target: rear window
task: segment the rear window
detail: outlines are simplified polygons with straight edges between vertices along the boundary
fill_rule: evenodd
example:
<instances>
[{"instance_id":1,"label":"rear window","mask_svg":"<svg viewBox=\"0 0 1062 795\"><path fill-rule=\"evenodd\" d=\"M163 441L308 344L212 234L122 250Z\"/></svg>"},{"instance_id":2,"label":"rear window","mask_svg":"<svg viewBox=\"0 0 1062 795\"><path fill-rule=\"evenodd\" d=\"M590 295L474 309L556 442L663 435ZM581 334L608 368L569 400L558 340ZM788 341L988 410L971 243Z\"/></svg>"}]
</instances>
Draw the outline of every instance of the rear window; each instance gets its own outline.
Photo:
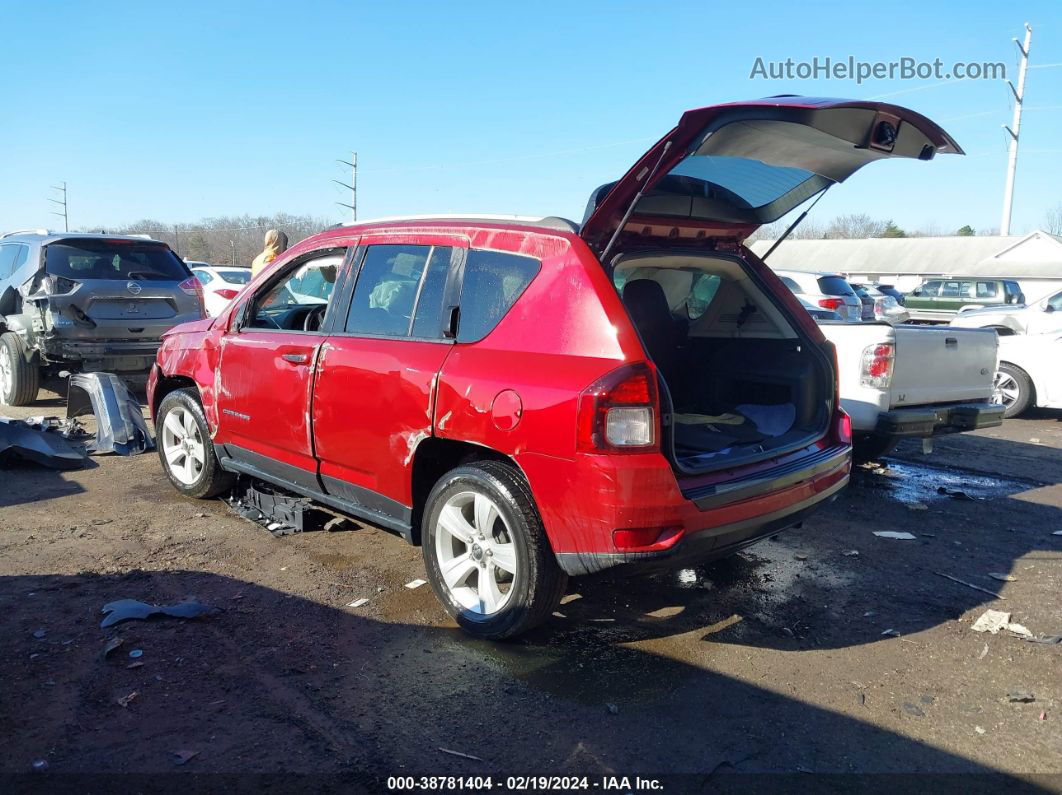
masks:
<instances>
[{"instance_id":1,"label":"rear window","mask_svg":"<svg viewBox=\"0 0 1062 795\"><path fill-rule=\"evenodd\" d=\"M54 243L46 247L46 271L50 274L75 280L129 280L152 281L182 281L189 278L190 272L177 256L164 244L106 240L71 240Z\"/></svg>"},{"instance_id":2,"label":"rear window","mask_svg":"<svg viewBox=\"0 0 1062 795\"><path fill-rule=\"evenodd\" d=\"M249 283L252 273L248 270L224 270L218 272L222 279L229 283L238 284L243 285Z\"/></svg>"},{"instance_id":3,"label":"rear window","mask_svg":"<svg viewBox=\"0 0 1062 795\"><path fill-rule=\"evenodd\" d=\"M535 258L491 251L469 250L464 269L458 342L475 342L489 334L508 311L537 274L541 263Z\"/></svg>"},{"instance_id":4,"label":"rear window","mask_svg":"<svg viewBox=\"0 0 1062 795\"><path fill-rule=\"evenodd\" d=\"M841 296L849 296L854 294L852 288L843 278L835 276L824 276L817 279L820 290L824 295Z\"/></svg>"}]
</instances>

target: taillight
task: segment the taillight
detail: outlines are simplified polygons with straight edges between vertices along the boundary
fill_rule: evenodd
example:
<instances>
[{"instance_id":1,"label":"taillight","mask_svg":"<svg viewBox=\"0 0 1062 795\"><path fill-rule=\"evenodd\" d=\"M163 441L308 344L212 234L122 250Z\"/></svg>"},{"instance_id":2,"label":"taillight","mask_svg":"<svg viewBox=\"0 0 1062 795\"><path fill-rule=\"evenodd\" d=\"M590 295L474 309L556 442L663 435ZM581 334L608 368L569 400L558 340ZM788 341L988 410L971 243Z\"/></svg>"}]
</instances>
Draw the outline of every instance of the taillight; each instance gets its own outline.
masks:
<instances>
[{"instance_id":1,"label":"taillight","mask_svg":"<svg viewBox=\"0 0 1062 795\"><path fill-rule=\"evenodd\" d=\"M64 295L74 291L79 286L78 282L67 278L49 274L44 280L43 285L45 293L49 295Z\"/></svg>"},{"instance_id":2,"label":"taillight","mask_svg":"<svg viewBox=\"0 0 1062 795\"><path fill-rule=\"evenodd\" d=\"M584 452L650 452L658 449L657 423L659 414L658 397L654 372L644 362L621 367L607 374L587 388L580 397L577 425L577 450Z\"/></svg>"},{"instance_id":3,"label":"taillight","mask_svg":"<svg viewBox=\"0 0 1062 795\"><path fill-rule=\"evenodd\" d=\"M845 306L844 300L840 298L826 298L818 300L819 305L824 308L829 310L838 311Z\"/></svg>"},{"instance_id":4,"label":"taillight","mask_svg":"<svg viewBox=\"0 0 1062 795\"><path fill-rule=\"evenodd\" d=\"M197 299L200 315L200 317L206 317L206 312L202 284L194 276L179 283L178 287L184 292L189 295L194 295Z\"/></svg>"},{"instance_id":5,"label":"taillight","mask_svg":"<svg viewBox=\"0 0 1062 795\"><path fill-rule=\"evenodd\" d=\"M215 289L215 294L227 300L231 300L233 298L238 294L239 290L227 289Z\"/></svg>"},{"instance_id":6,"label":"taillight","mask_svg":"<svg viewBox=\"0 0 1062 795\"><path fill-rule=\"evenodd\" d=\"M852 427L851 418L843 409L839 409L837 420L837 433L838 441L844 444L852 444Z\"/></svg>"},{"instance_id":7,"label":"taillight","mask_svg":"<svg viewBox=\"0 0 1062 795\"><path fill-rule=\"evenodd\" d=\"M895 356L895 349L892 342L867 346L863 351L860 382L862 386L880 389L890 386Z\"/></svg>"}]
</instances>

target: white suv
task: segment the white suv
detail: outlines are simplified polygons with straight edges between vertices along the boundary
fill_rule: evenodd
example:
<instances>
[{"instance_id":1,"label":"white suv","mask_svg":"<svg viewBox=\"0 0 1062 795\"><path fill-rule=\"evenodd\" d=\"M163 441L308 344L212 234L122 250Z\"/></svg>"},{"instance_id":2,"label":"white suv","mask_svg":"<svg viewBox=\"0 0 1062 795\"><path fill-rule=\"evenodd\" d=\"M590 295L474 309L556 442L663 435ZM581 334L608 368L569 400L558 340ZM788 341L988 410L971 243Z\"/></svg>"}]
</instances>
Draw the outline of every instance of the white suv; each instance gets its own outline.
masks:
<instances>
[{"instance_id":1,"label":"white suv","mask_svg":"<svg viewBox=\"0 0 1062 795\"><path fill-rule=\"evenodd\" d=\"M775 270L776 274L794 294L818 306L838 313L844 321L860 323L862 314L862 303L859 297L841 274L830 272L807 272L787 270Z\"/></svg>"}]
</instances>

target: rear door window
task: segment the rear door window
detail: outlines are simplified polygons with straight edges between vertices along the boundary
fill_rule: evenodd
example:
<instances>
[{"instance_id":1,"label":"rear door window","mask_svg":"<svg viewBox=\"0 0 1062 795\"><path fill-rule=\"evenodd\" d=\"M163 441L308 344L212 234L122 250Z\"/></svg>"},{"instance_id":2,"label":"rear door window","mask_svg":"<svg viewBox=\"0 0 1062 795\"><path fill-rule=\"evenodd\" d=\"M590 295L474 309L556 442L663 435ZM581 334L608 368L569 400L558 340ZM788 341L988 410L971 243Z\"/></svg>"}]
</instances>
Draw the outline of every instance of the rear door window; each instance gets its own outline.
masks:
<instances>
[{"instance_id":1,"label":"rear door window","mask_svg":"<svg viewBox=\"0 0 1062 795\"><path fill-rule=\"evenodd\" d=\"M976 298L994 298L997 294L997 284L994 282L976 282Z\"/></svg>"},{"instance_id":2,"label":"rear door window","mask_svg":"<svg viewBox=\"0 0 1062 795\"><path fill-rule=\"evenodd\" d=\"M6 245L0 245L0 279L7 279L14 271L16 258L19 252L19 245L8 244Z\"/></svg>"},{"instance_id":3,"label":"rear door window","mask_svg":"<svg viewBox=\"0 0 1062 795\"><path fill-rule=\"evenodd\" d=\"M409 334L418 288L431 251L431 246L409 245L374 245L367 248L360 268L344 330L348 333L375 336L405 336Z\"/></svg>"},{"instance_id":4,"label":"rear door window","mask_svg":"<svg viewBox=\"0 0 1062 795\"><path fill-rule=\"evenodd\" d=\"M854 294L853 290L846 280L840 277L833 276L818 277L818 284L821 291L824 295L839 296L850 296Z\"/></svg>"},{"instance_id":5,"label":"rear door window","mask_svg":"<svg viewBox=\"0 0 1062 795\"><path fill-rule=\"evenodd\" d=\"M250 281L251 273L249 269L243 270L224 270L218 272L221 278L225 281L232 284L246 284Z\"/></svg>"},{"instance_id":6,"label":"rear door window","mask_svg":"<svg viewBox=\"0 0 1062 795\"><path fill-rule=\"evenodd\" d=\"M945 281L941 290L940 297L959 297L960 293L960 282L956 281Z\"/></svg>"},{"instance_id":7,"label":"rear door window","mask_svg":"<svg viewBox=\"0 0 1062 795\"><path fill-rule=\"evenodd\" d=\"M458 342L474 342L482 339L493 330L537 274L541 266L540 261L532 257L484 250L470 250L467 255L463 276Z\"/></svg>"},{"instance_id":8,"label":"rear door window","mask_svg":"<svg viewBox=\"0 0 1062 795\"><path fill-rule=\"evenodd\" d=\"M77 281L95 280L182 281L190 277L190 272L180 259L164 244L134 241L85 239L60 241L46 246L45 262L47 273Z\"/></svg>"}]
</instances>

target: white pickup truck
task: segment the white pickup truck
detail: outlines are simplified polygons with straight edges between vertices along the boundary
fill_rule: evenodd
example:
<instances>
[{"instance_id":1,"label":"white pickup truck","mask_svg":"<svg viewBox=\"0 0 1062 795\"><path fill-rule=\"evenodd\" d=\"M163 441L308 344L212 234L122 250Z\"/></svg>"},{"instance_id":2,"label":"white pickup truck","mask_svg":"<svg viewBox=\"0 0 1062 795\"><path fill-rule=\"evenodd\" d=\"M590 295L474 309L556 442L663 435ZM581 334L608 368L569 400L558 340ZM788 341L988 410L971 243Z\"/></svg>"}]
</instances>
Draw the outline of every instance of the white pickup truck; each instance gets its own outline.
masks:
<instances>
[{"instance_id":1,"label":"white pickup truck","mask_svg":"<svg viewBox=\"0 0 1062 795\"><path fill-rule=\"evenodd\" d=\"M855 324L835 321L819 321L820 330L836 346L842 407L852 418L855 457L864 461L888 453L902 438L925 438L1001 425L1004 407L992 403L993 381L997 367L998 339L993 329L960 329L938 326L892 326L883 322Z\"/></svg>"}]
</instances>

